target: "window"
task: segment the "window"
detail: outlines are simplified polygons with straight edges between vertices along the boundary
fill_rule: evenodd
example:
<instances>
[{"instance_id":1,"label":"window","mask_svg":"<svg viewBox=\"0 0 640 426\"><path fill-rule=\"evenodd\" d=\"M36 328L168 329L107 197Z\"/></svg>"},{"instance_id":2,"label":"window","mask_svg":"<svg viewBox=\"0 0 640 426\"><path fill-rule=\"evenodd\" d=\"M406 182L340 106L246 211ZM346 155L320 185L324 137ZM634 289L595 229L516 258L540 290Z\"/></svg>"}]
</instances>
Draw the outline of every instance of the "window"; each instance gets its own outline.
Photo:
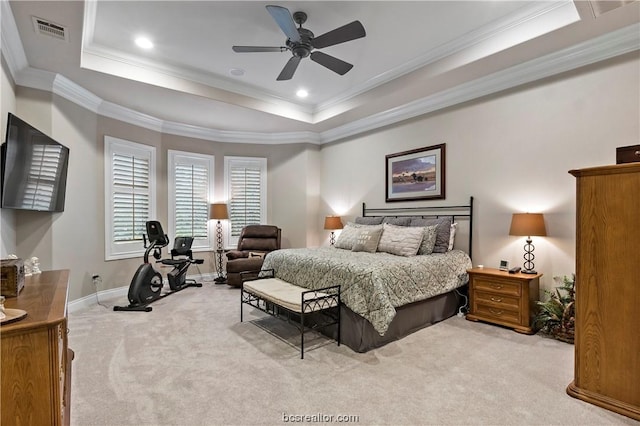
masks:
<instances>
[{"instance_id":1,"label":"window","mask_svg":"<svg viewBox=\"0 0 640 426\"><path fill-rule=\"evenodd\" d=\"M143 235L146 231L146 222L155 218L155 147L140 144L111 137L105 135L105 259L110 260L141 256L144 251Z\"/></svg>"},{"instance_id":2,"label":"window","mask_svg":"<svg viewBox=\"0 0 640 426\"><path fill-rule=\"evenodd\" d=\"M213 234L209 228L209 206L213 199L214 156L168 150L168 198L169 204L168 208L169 216L168 231L170 238L185 236L195 237L192 248L195 250L199 249L214 250L213 243Z\"/></svg>"},{"instance_id":3,"label":"window","mask_svg":"<svg viewBox=\"0 0 640 426\"><path fill-rule=\"evenodd\" d=\"M236 247L238 238L243 227L250 224L266 224L266 184L267 162L266 158L241 157L225 157L225 186L227 198L229 219L227 246Z\"/></svg>"}]
</instances>

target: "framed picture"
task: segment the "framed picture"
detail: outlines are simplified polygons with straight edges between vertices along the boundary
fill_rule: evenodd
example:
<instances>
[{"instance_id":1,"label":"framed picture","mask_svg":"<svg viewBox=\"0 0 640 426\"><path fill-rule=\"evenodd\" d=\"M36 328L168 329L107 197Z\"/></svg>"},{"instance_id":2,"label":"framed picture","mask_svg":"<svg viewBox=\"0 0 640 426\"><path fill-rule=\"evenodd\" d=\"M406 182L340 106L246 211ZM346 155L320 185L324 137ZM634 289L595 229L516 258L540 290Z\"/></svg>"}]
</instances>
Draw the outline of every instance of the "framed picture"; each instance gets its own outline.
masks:
<instances>
[{"instance_id":1,"label":"framed picture","mask_svg":"<svg viewBox=\"0 0 640 426\"><path fill-rule=\"evenodd\" d=\"M434 199L445 199L445 143L433 146L392 154L386 156L386 202Z\"/></svg>"}]
</instances>

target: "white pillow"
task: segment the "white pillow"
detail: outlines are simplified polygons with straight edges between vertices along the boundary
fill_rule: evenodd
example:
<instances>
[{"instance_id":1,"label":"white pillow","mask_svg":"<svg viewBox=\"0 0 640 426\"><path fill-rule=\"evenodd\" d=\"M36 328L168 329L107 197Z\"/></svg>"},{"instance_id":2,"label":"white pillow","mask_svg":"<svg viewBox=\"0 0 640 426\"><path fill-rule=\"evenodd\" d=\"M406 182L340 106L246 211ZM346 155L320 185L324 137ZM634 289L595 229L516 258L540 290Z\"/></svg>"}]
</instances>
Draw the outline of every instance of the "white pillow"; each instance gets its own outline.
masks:
<instances>
[{"instance_id":1,"label":"white pillow","mask_svg":"<svg viewBox=\"0 0 640 426\"><path fill-rule=\"evenodd\" d=\"M424 227L413 227L399 226L383 223L383 231L378 244L378 251L401 256L415 256L417 253L423 238L424 232Z\"/></svg>"},{"instance_id":2,"label":"white pillow","mask_svg":"<svg viewBox=\"0 0 640 426\"><path fill-rule=\"evenodd\" d=\"M449 242L448 251L451 251L453 249L455 236L457 229L457 223L452 223L450 229L450 235Z\"/></svg>"}]
</instances>

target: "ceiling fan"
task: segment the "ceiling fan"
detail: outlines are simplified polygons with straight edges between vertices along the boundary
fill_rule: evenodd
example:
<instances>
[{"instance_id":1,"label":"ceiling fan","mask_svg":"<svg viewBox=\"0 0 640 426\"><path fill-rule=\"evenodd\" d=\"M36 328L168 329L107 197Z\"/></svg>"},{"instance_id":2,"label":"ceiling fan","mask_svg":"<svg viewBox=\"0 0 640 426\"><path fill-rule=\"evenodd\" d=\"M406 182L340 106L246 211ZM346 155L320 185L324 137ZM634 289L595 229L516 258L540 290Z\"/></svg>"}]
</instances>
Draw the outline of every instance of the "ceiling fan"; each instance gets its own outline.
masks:
<instances>
[{"instance_id":1,"label":"ceiling fan","mask_svg":"<svg viewBox=\"0 0 640 426\"><path fill-rule=\"evenodd\" d=\"M261 52L278 52L291 51L292 55L277 78L278 81L291 79L295 72L302 58L309 56L311 60L341 75L345 74L352 69L353 65L325 53L313 50L327 47L360 38L366 35L364 27L359 21L355 21L316 37L310 30L301 27L307 21L307 14L303 12L296 12L292 15L287 8L274 5L266 5L268 11L287 37L286 46L277 47L263 46L232 46L233 51L238 53ZM295 28L297 23L299 27Z\"/></svg>"}]
</instances>

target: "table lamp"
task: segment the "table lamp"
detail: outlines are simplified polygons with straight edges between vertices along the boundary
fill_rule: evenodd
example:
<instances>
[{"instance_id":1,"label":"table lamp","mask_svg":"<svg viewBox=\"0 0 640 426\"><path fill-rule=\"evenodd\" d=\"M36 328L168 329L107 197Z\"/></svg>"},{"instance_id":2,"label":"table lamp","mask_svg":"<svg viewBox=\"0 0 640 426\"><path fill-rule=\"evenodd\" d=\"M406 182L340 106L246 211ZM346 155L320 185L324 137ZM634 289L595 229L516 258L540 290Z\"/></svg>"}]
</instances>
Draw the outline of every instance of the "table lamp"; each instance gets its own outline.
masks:
<instances>
[{"instance_id":1,"label":"table lamp","mask_svg":"<svg viewBox=\"0 0 640 426\"><path fill-rule=\"evenodd\" d=\"M330 245L333 246L335 245L335 230L343 229L343 225L339 216L325 216L324 229L327 230L331 230L330 241Z\"/></svg>"},{"instance_id":2,"label":"table lamp","mask_svg":"<svg viewBox=\"0 0 640 426\"><path fill-rule=\"evenodd\" d=\"M533 261L535 257L533 253L535 247L533 246L531 236L547 236L546 231L543 214L539 213L513 213L509 235L518 236L528 236L524 248L525 251L524 256L524 269L520 272L527 274L536 274Z\"/></svg>"}]
</instances>

